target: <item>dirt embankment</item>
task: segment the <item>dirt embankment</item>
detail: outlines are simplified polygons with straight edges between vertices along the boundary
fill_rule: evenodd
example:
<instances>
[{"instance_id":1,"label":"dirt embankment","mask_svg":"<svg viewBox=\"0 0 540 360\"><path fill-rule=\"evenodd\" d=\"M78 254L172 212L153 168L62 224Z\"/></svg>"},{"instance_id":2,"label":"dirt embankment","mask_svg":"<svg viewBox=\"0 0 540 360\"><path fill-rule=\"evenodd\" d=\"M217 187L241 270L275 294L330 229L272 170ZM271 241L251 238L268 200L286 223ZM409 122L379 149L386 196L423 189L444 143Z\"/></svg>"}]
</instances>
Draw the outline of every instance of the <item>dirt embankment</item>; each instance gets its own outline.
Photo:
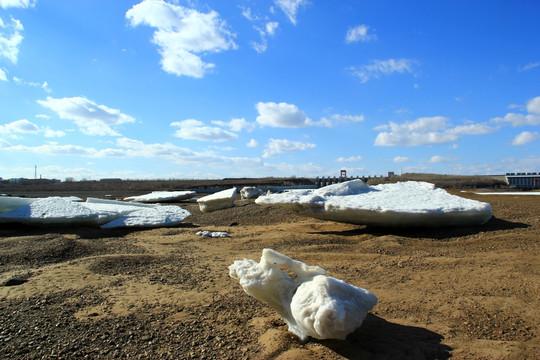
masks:
<instances>
[{"instance_id":1,"label":"dirt embankment","mask_svg":"<svg viewBox=\"0 0 540 360\"><path fill-rule=\"evenodd\" d=\"M234 208L202 214L195 204L179 204L193 213L181 226L171 228L128 230L107 230L83 228L0 228L0 352L6 358L39 359L43 358L240 359L351 359L375 358L444 359L525 359L540 358L540 288L540 199L536 196L486 196L455 192L459 195L492 203L494 216L486 225L474 227L433 229L398 229L370 228L298 217L280 208L260 207L250 201L238 201ZM309 264L322 266L333 276L374 292L380 300L362 326L344 341L299 341L271 309L244 293L239 284L228 276L228 266L236 259L247 258L258 259L266 246ZM216 239L200 237L195 234L199 230L227 231L232 237Z\"/></svg>"}]
</instances>

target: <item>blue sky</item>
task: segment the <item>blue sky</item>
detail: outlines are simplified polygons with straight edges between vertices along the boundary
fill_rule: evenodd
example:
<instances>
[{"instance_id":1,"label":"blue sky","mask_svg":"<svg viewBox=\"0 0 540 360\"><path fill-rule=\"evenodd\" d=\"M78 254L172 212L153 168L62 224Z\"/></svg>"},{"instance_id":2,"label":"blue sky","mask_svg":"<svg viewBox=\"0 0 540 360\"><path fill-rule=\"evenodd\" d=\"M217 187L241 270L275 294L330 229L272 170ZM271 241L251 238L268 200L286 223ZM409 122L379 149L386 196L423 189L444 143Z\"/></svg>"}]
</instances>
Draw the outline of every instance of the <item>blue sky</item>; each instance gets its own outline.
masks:
<instances>
[{"instance_id":1,"label":"blue sky","mask_svg":"<svg viewBox=\"0 0 540 360\"><path fill-rule=\"evenodd\" d=\"M383 175L389 171L471 175L540 170L540 1L455 0L403 1L228 0L137 1L83 0L0 0L0 178L34 177L35 165L43 178L99 179L112 176L126 179L314 176L337 176L343 168L351 175Z\"/></svg>"}]
</instances>

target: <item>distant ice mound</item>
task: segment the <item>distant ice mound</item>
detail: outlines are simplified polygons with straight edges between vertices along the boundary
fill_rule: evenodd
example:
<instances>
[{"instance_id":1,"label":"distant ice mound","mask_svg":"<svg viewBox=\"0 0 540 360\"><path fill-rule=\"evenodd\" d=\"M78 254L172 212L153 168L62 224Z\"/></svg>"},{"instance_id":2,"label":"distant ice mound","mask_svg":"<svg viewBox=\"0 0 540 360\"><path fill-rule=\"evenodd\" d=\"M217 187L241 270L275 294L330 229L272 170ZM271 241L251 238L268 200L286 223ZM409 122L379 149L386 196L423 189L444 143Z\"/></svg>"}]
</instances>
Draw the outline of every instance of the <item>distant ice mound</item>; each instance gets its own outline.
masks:
<instances>
[{"instance_id":1,"label":"distant ice mound","mask_svg":"<svg viewBox=\"0 0 540 360\"><path fill-rule=\"evenodd\" d=\"M238 260L229 266L229 275L233 278L238 279L246 293L266 303L280 314L289 327L289 331L295 334L303 340L310 336L317 339L343 339L361 325L366 315L378 302L377 297L367 290L348 284L341 280L325 276L326 271L318 266L310 266L279 253L271 249L264 249L259 263L250 259ZM284 265L296 275L296 280L291 279L285 272L280 269L280 265Z\"/></svg>"},{"instance_id":2,"label":"distant ice mound","mask_svg":"<svg viewBox=\"0 0 540 360\"><path fill-rule=\"evenodd\" d=\"M169 202L174 202L189 199L196 195L196 191L155 191L150 193L142 195L137 196L133 196L124 198L125 201L132 201L146 203Z\"/></svg>"},{"instance_id":3,"label":"distant ice mound","mask_svg":"<svg viewBox=\"0 0 540 360\"><path fill-rule=\"evenodd\" d=\"M332 221L364 225L406 227L412 226L425 227L461 226L485 224L491 217L492 213L490 204L452 195L430 183L413 181L369 186L359 179L327 186L316 190L294 190L277 194L269 194L259 197L255 202L261 205L276 205L283 206L301 215Z\"/></svg>"}]
</instances>

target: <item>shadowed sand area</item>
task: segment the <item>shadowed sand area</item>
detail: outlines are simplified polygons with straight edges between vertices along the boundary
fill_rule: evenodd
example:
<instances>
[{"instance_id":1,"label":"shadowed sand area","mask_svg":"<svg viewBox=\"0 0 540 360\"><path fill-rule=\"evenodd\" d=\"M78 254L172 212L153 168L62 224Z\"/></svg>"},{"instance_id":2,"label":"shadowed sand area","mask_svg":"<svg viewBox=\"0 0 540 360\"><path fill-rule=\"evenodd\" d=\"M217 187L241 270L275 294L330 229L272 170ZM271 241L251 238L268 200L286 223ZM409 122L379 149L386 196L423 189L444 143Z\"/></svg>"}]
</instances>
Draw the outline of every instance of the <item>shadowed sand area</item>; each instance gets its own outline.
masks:
<instances>
[{"instance_id":1,"label":"shadowed sand area","mask_svg":"<svg viewBox=\"0 0 540 360\"><path fill-rule=\"evenodd\" d=\"M491 203L494 217L483 226L431 229L387 229L344 224L299 217L279 207L261 207L249 200L237 200L234 208L202 214L195 203L180 203L193 215L176 227L154 229L34 228L16 225L2 226L0 233L0 351L8 358L79 358L252 359L446 359L509 359L540 358L539 324L540 320L540 258L538 253L540 238L540 199L536 196L480 195L455 191L457 195ZM369 290L378 295L379 303L368 315L363 325L343 341L317 340L299 341L271 309L244 293L237 281L228 277L228 265L241 258L259 259L263 248L271 248L308 264L323 267L332 276ZM227 231L231 238L209 238L195 235L200 230Z\"/></svg>"}]
</instances>

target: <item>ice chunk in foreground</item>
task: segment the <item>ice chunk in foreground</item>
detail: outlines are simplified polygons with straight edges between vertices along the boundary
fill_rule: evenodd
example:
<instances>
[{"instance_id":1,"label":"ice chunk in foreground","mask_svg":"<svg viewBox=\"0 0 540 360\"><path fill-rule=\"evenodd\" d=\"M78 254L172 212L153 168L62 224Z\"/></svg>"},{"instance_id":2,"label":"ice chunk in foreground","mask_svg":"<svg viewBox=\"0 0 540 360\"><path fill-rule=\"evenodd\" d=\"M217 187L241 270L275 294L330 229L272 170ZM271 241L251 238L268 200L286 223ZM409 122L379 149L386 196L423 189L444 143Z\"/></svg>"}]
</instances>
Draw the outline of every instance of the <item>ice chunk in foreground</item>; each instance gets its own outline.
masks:
<instances>
[{"instance_id":1,"label":"ice chunk in foreground","mask_svg":"<svg viewBox=\"0 0 540 360\"><path fill-rule=\"evenodd\" d=\"M269 194L258 198L255 202L261 205L278 205L286 207L300 215L308 216L331 221L379 226L421 226L430 227L453 226L462 226L482 224L488 221L492 215L491 204L468 199L452 195L430 183L413 181L372 186L368 186L359 179L328 186L315 190L295 190L278 194Z\"/></svg>"},{"instance_id":2,"label":"ice chunk in foreground","mask_svg":"<svg viewBox=\"0 0 540 360\"><path fill-rule=\"evenodd\" d=\"M101 226L101 228L135 227L147 227L170 226L178 225L180 223L192 213L178 206L156 206L158 207L144 208L139 208L136 210L128 213L121 217Z\"/></svg>"},{"instance_id":3,"label":"ice chunk in foreground","mask_svg":"<svg viewBox=\"0 0 540 360\"><path fill-rule=\"evenodd\" d=\"M319 339L343 339L361 325L367 312L371 310L377 303L377 297L369 291L346 283L340 280L323 275L327 271L317 266L310 266L279 253L271 249L263 249L260 263L247 259L235 261L229 268L229 275L233 278L238 279L245 292L266 303L280 314L289 327L289 330L304 340L309 336ZM285 272L280 269L280 265L285 265L287 269L296 275L296 280L291 279Z\"/></svg>"},{"instance_id":4,"label":"ice chunk in foreground","mask_svg":"<svg viewBox=\"0 0 540 360\"><path fill-rule=\"evenodd\" d=\"M236 188L232 188L225 190L209 195L205 196L197 200L199 204L200 210L203 212L209 212L226 208L234 207L234 201L236 197Z\"/></svg>"},{"instance_id":5,"label":"ice chunk in foreground","mask_svg":"<svg viewBox=\"0 0 540 360\"><path fill-rule=\"evenodd\" d=\"M97 226L100 212L87 208L81 203L76 202L60 197L49 197L36 200L29 204L21 206L6 213L0 214L0 222L15 222L32 225L78 225Z\"/></svg>"},{"instance_id":6,"label":"ice chunk in foreground","mask_svg":"<svg viewBox=\"0 0 540 360\"><path fill-rule=\"evenodd\" d=\"M0 196L0 213L4 213L12 210L23 205L27 205L39 199L37 198L26 198L18 197L4 196Z\"/></svg>"},{"instance_id":7,"label":"ice chunk in foreground","mask_svg":"<svg viewBox=\"0 0 540 360\"><path fill-rule=\"evenodd\" d=\"M133 196L124 198L124 200L129 201L141 202L146 203L167 202L171 202L189 199L196 195L196 191L156 191L151 193L138 196Z\"/></svg>"}]
</instances>

